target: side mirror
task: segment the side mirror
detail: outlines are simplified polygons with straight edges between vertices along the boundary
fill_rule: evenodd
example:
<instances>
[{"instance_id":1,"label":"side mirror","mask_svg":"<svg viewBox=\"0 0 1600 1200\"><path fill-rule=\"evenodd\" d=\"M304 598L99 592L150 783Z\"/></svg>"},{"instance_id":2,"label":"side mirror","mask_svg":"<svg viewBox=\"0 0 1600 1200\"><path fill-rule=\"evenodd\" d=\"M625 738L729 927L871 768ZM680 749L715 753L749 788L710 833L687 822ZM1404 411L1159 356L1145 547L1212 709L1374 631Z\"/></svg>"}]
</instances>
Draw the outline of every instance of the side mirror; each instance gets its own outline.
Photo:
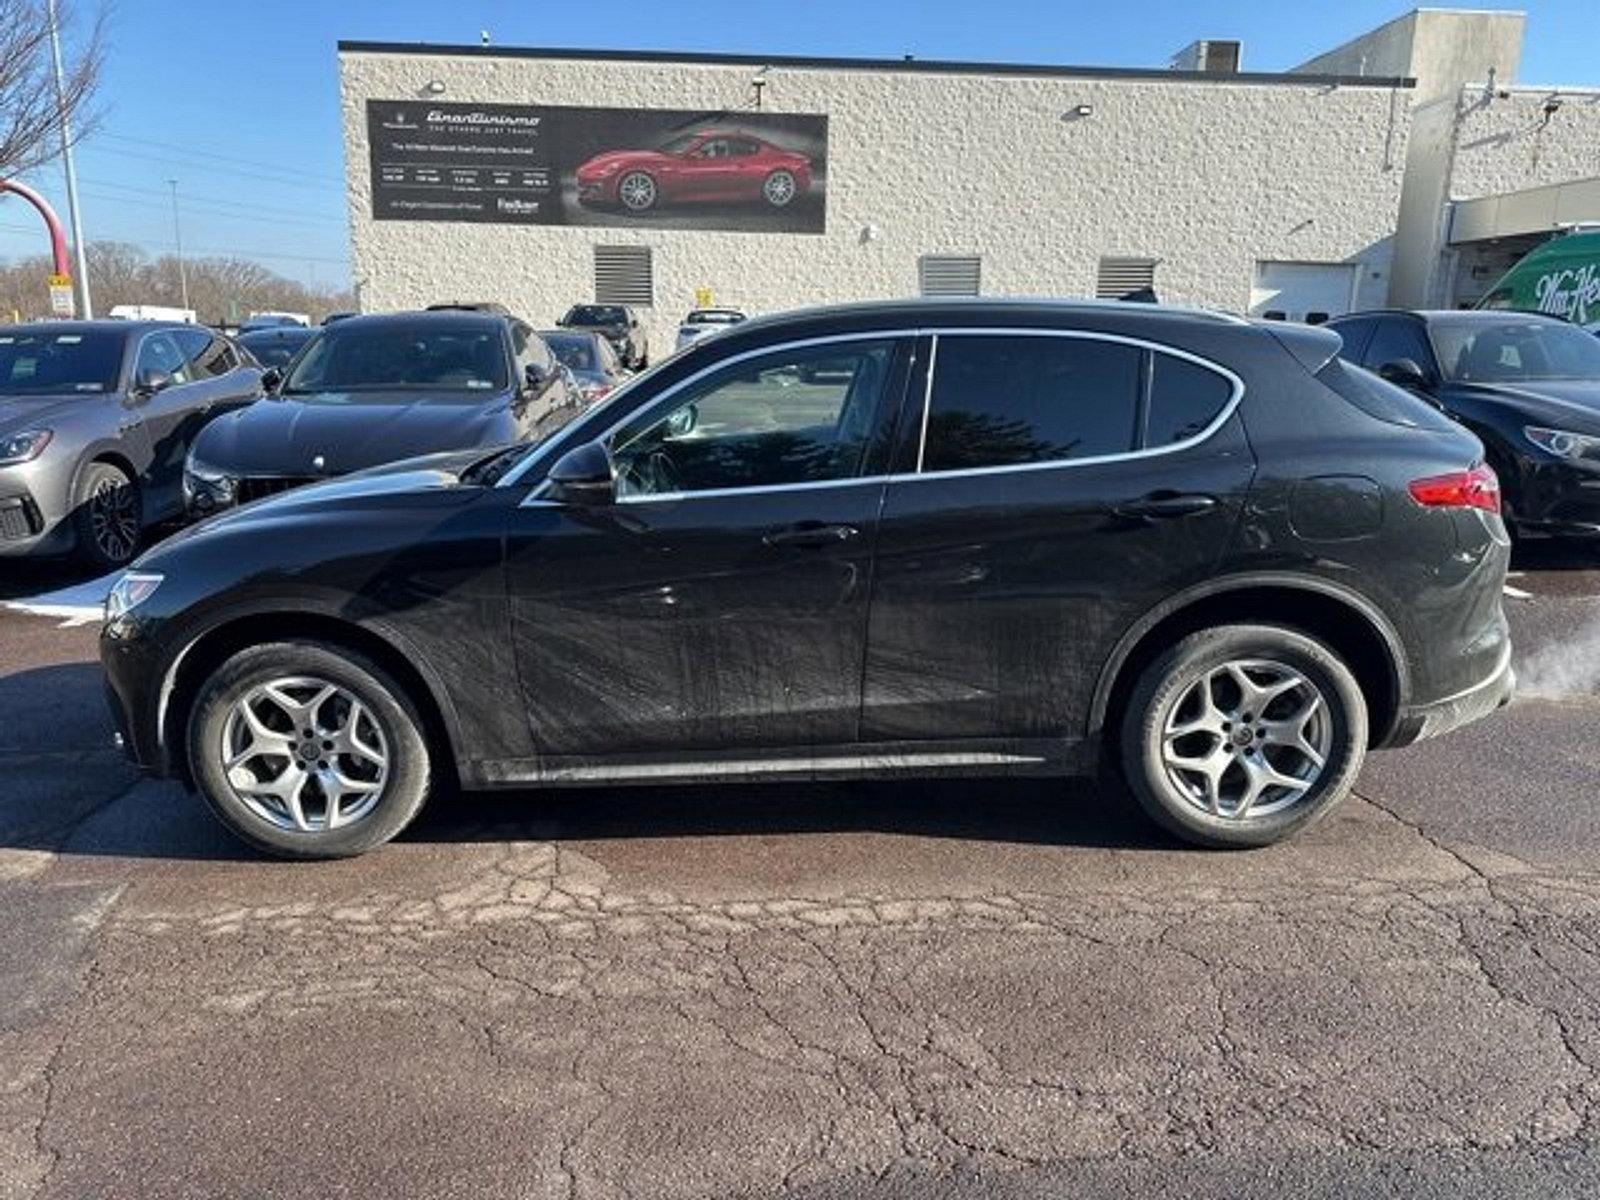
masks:
<instances>
[{"instance_id":1,"label":"side mirror","mask_svg":"<svg viewBox=\"0 0 1600 1200\"><path fill-rule=\"evenodd\" d=\"M673 412L666 420L666 433L668 437L679 438L689 435L698 425L698 410L695 404L691 403Z\"/></svg>"},{"instance_id":2,"label":"side mirror","mask_svg":"<svg viewBox=\"0 0 1600 1200\"><path fill-rule=\"evenodd\" d=\"M614 472L608 452L600 441L591 441L567 451L551 468L546 478L553 488L553 498L571 504L591 507L609 505L615 501Z\"/></svg>"},{"instance_id":3,"label":"side mirror","mask_svg":"<svg viewBox=\"0 0 1600 1200\"><path fill-rule=\"evenodd\" d=\"M1409 390L1418 391L1427 391L1430 386L1429 380L1422 368L1416 361L1408 358L1403 358L1383 364L1378 370L1379 376L1387 381Z\"/></svg>"},{"instance_id":4,"label":"side mirror","mask_svg":"<svg viewBox=\"0 0 1600 1200\"><path fill-rule=\"evenodd\" d=\"M263 392L272 393L277 392L283 381L283 371L277 367L270 367L262 371L260 382Z\"/></svg>"},{"instance_id":5,"label":"side mirror","mask_svg":"<svg viewBox=\"0 0 1600 1200\"><path fill-rule=\"evenodd\" d=\"M154 367L145 367L138 372L132 391L135 398L143 399L154 395L172 385L174 379L170 373Z\"/></svg>"},{"instance_id":6,"label":"side mirror","mask_svg":"<svg viewBox=\"0 0 1600 1200\"><path fill-rule=\"evenodd\" d=\"M549 378L549 373L536 363L530 363L525 367L524 376L524 386L526 390L538 392L545 387Z\"/></svg>"}]
</instances>

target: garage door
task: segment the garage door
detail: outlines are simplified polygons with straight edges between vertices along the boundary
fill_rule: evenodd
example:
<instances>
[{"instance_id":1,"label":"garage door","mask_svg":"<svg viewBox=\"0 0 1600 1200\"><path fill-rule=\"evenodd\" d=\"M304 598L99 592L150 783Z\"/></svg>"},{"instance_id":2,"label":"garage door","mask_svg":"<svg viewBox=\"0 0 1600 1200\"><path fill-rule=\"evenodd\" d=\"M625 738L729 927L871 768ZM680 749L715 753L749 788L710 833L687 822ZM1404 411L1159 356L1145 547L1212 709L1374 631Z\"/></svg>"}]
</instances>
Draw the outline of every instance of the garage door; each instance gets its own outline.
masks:
<instances>
[{"instance_id":1,"label":"garage door","mask_svg":"<svg viewBox=\"0 0 1600 1200\"><path fill-rule=\"evenodd\" d=\"M1350 310L1358 269L1354 263L1257 262L1255 284L1252 290L1250 315L1272 319L1317 323Z\"/></svg>"}]
</instances>

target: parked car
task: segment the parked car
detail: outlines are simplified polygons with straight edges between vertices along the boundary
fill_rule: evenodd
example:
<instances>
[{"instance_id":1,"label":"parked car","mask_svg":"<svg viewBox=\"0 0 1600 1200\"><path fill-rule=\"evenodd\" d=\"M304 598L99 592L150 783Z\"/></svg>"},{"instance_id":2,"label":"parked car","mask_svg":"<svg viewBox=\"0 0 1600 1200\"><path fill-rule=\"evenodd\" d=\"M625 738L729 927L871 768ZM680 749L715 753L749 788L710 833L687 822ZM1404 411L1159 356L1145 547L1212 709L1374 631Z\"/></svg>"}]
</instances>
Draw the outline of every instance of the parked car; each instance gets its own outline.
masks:
<instances>
[{"instance_id":1,"label":"parked car","mask_svg":"<svg viewBox=\"0 0 1600 1200\"><path fill-rule=\"evenodd\" d=\"M1538 312L1562 317L1596 334L1600 334L1600 230L1589 229L1553 238L1528 253L1484 296L1479 308Z\"/></svg>"},{"instance_id":2,"label":"parked car","mask_svg":"<svg viewBox=\"0 0 1600 1200\"><path fill-rule=\"evenodd\" d=\"M309 314L277 311L265 311L250 314L240 325L240 333L283 326L311 326Z\"/></svg>"},{"instance_id":3,"label":"parked car","mask_svg":"<svg viewBox=\"0 0 1600 1200\"><path fill-rule=\"evenodd\" d=\"M319 330L283 376L268 372L269 396L215 423L196 440L183 473L189 514L197 516L320 480L407 458L439 452L501 446L540 436L572 417L576 404L549 349L526 325L494 315L450 311L354 317Z\"/></svg>"},{"instance_id":4,"label":"parked car","mask_svg":"<svg viewBox=\"0 0 1600 1200\"><path fill-rule=\"evenodd\" d=\"M689 311L678 328L676 343L679 349L695 340L746 320L746 314L738 310L723 308L702 308Z\"/></svg>"},{"instance_id":5,"label":"parked car","mask_svg":"<svg viewBox=\"0 0 1600 1200\"><path fill-rule=\"evenodd\" d=\"M443 777L471 788L967 773L1063 775L1117 763L1146 810L1175 833L1204 845L1262 845L1307 827L1348 793L1369 747L1399 746L1480 718L1505 701L1513 679L1501 594L1509 547L1478 439L1403 391L1341 363L1334 333L1146 305L967 300L863 305L756 319L685 350L536 446L438 456L299 491L221 517L148 553L113 591L101 647L124 743L144 768L189 780L233 832L262 849L297 857L360 853L396 835Z\"/></svg>"},{"instance_id":6,"label":"parked car","mask_svg":"<svg viewBox=\"0 0 1600 1200\"><path fill-rule=\"evenodd\" d=\"M740 131L705 130L679 135L655 149L614 149L592 157L577 168L575 178L579 202L588 205L616 205L629 212L644 213L664 204L761 203L773 208L785 208L810 190L813 168L809 157Z\"/></svg>"},{"instance_id":7,"label":"parked car","mask_svg":"<svg viewBox=\"0 0 1600 1200\"><path fill-rule=\"evenodd\" d=\"M1489 311L1378 311L1337 318L1327 324L1344 338L1343 355L1426 400L1478 435L1501 482L1505 521L1515 535L1600 536L1600 340L1557 317Z\"/></svg>"},{"instance_id":8,"label":"parked car","mask_svg":"<svg viewBox=\"0 0 1600 1200\"><path fill-rule=\"evenodd\" d=\"M182 513L182 464L189 445L207 421L260 395L260 375L226 339L190 324L120 321L54 322L0 327L0 556L76 554L86 565L113 568L132 560L149 527Z\"/></svg>"},{"instance_id":9,"label":"parked car","mask_svg":"<svg viewBox=\"0 0 1600 1200\"><path fill-rule=\"evenodd\" d=\"M647 332L637 313L628 306L596 304L580 304L572 307L556 322L559 328L590 330L601 334L610 340L624 366L631 370L638 370L648 365L648 337Z\"/></svg>"},{"instance_id":10,"label":"parked car","mask_svg":"<svg viewBox=\"0 0 1600 1200\"><path fill-rule=\"evenodd\" d=\"M584 402L589 405L601 399L630 377L609 341L598 333L573 330L550 330L539 333L559 362L571 372Z\"/></svg>"},{"instance_id":11,"label":"parked car","mask_svg":"<svg viewBox=\"0 0 1600 1200\"><path fill-rule=\"evenodd\" d=\"M283 368L314 335L316 331L307 327L292 325L284 325L254 330L240 334L236 340L238 345L247 350L256 363L264 367Z\"/></svg>"}]
</instances>

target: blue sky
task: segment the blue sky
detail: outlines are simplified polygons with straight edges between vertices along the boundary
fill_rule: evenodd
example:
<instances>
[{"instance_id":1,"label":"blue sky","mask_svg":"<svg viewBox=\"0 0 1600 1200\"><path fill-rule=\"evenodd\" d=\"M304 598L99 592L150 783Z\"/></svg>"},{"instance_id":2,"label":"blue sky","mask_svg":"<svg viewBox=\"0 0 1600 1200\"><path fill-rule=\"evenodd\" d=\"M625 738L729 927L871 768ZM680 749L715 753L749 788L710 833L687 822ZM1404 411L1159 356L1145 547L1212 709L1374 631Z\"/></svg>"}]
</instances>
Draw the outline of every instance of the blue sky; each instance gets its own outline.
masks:
<instances>
[{"instance_id":1,"label":"blue sky","mask_svg":"<svg viewBox=\"0 0 1600 1200\"><path fill-rule=\"evenodd\" d=\"M138 242L155 254L172 249L173 227L168 179L177 179L185 251L254 257L288 276L344 285L349 276L335 47L339 39L475 43L484 29L497 44L938 58L1155 66L1198 36L1242 38L1247 70L1284 69L1414 7L1400 0L1342 0L1337 4L1251 0L950 0L698 0L684 3L620 0L584 7L501 0L299 0L221 5L190 0L119 0L112 13L99 128L78 151L86 237ZM1594 49L1595 0L1476 0L1461 7L1520 9L1529 13L1521 79L1524 83L1600 84ZM42 251L43 240L30 211L13 199L0 202L0 260ZM48 168L32 178L65 212L59 168Z\"/></svg>"}]
</instances>

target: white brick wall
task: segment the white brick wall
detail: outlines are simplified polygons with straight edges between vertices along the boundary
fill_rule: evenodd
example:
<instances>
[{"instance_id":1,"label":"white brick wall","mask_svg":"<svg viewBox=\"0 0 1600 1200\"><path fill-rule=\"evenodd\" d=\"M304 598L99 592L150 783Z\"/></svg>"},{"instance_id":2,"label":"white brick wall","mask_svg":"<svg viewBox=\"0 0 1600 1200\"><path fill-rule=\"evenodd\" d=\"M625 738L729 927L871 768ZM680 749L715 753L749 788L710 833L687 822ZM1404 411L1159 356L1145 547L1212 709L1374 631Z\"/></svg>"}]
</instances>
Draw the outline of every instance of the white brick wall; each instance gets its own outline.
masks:
<instances>
[{"instance_id":1,"label":"white brick wall","mask_svg":"<svg viewBox=\"0 0 1600 1200\"><path fill-rule=\"evenodd\" d=\"M826 235L800 235L395 222L371 220L365 100L419 98L430 79L446 83L439 100L719 110L746 103L752 68L732 65L637 63L346 51L340 60L355 273L366 309L400 308L447 298L496 299L541 325L592 293L592 244L638 242L654 246L657 294L651 337L660 349L700 285L713 288L718 302L766 312L811 303L913 294L921 253L977 253L983 257L983 290L996 294L1092 294L1100 255L1147 255L1162 259L1156 282L1162 298L1241 310L1247 306L1256 260L1362 262L1362 304L1385 298L1409 117L1402 97L1383 87L976 75L924 72L778 68L768 74L766 109L826 114L830 117ZM1063 121L1061 115L1081 104L1093 105L1093 116Z\"/></svg>"},{"instance_id":2,"label":"white brick wall","mask_svg":"<svg viewBox=\"0 0 1600 1200\"><path fill-rule=\"evenodd\" d=\"M1483 88L1468 88L1463 93L1457 129L1450 189L1451 199L1466 199L1600 176L1600 90L1518 89L1485 101ZM1553 95L1561 100L1561 107L1546 120L1544 106Z\"/></svg>"}]
</instances>

